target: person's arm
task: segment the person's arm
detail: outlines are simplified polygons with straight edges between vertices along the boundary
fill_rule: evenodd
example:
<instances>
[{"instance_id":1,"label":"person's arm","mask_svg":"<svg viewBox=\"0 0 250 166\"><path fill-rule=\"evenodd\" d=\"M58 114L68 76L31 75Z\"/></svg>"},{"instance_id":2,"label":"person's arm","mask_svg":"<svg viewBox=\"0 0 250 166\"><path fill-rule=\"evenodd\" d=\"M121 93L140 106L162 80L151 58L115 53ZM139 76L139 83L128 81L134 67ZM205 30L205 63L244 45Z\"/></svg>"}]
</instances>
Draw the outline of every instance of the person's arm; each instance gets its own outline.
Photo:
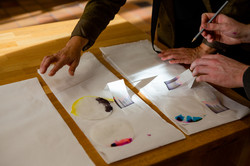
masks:
<instances>
[{"instance_id":1,"label":"person's arm","mask_svg":"<svg viewBox=\"0 0 250 166\"><path fill-rule=\"evenodd\" d=\"M56 53L45 57L44 58L40 65L40 71L43 75L46 72L48 67L53 63L55 63L54 67L49 73L50 76L52 76L61 68L65 65L69 65L69 74L74 75L75 70L78 65L80 58L81 54L81 50L85 50L92 46L99 35L106 27L108 25L109 21L113 19L115 15L119 10L122 5L127 1L123 0L90 0L86 6L84 12L76 26L73 31L70 39L67 43L66 46Z\"/></svg>"},{"instance_id":2,"label":"person's arm","mask_svg":"<svg viewBox=\"0 0 250 166\"><path fill-rule=\"evenodd\" d=\"M80 36L89 40L88 45L81 49L83 49L83 51L87 49L92 46L97 38L100 34L114 17L118 12L121 6L125 4L126 0L90 0L87 4L85 8L84 12L73 31L71 35L72 37L75 36Z\"/></svg>"}]
</instances>

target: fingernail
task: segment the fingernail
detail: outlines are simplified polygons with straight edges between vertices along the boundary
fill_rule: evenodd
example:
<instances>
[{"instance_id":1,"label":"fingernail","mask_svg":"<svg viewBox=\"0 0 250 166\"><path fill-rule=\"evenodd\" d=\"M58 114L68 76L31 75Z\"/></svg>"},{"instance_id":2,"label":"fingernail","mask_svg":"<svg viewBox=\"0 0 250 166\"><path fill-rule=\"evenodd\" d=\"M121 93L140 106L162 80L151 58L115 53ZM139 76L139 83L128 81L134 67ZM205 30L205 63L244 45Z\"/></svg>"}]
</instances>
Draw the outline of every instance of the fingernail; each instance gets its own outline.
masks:
<instances>
[{"instance_id":1,"label":"fingernail","mask_svg":"<svg viewBox=\"0 0 250 166\"><path fill-rule=\"evenodd\" d=\"M52 76L53 76L53 73L51 72L47 75Z\"/></svg>"},{"instance_id":2,"label":"fingernail","mask_svg":"<svg viewBox=\"0 0 250 166\"><path fill-rule=\"evenodd\" d=\"M44 69L40 68L39 69L40 73L44 73Z\"/></svg>"},{"instance_id":3,"label":"fingernail","mask_svg":"<svg viewBox=\"0 0 250 166\"><path fill-rule=\"evenodd\" d=\"M74 76L74 72L76 71L73 70L69 70L70 75L73 76Z\"/></svg>"}]
</instances>

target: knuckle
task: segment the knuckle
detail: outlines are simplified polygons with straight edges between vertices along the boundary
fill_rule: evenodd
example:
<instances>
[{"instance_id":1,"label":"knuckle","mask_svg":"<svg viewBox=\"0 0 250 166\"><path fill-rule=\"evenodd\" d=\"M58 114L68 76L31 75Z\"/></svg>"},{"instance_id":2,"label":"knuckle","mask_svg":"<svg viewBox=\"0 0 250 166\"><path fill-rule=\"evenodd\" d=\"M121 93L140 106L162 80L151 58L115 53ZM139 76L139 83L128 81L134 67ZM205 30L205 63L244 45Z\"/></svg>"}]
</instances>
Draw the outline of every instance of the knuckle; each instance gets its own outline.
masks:
<instances>
[{"instance_id":1,"label":"knuckle","mask_svg":"<svg viewBox=\"0 0 250 166\"><path fill-rule=\"evenodd\" d=\"M183 47L182 47L178 49L181 51L185 51L187 49Z\"/></svg>"},{"instance_id":2,"label":"knuckle","mask_svg":"<svg viewBox=\"0 0 250 166\"><path fill-rule=\"evenodd\" d=\"M196 79L197 82L201 82L201 79L199 75Z\"/></svg>"},{"instance_id":3,"label":"knuckle","mask_svg":"<svg viewBox=\"0 0 250 166\"><path fill-rule=\"evenodd\" d=\"M205 81L204 78L204 76L199 76L198 78L199 82L201 82Z\"/></svg>"},{"instance_id":4,"label":"knuckle","mask_svg":"<svg viewBox=\"0 0 250 166\"><path fill-rule=\"evenodd\" d=\"M222 57L222 55L220 54L215 54L215 57L218 58Z\"/></svg>"},{"instance_id":5,"label":"knuckle","mask_svg":"<svg viewBox=\"0 0 250 166\"><path fill-rule=\"evenodd\" d=\"M47 55L49 56L45 56L43 59L44 61L51 58L51 55Z\"/></svg>"},{"instance_id":6,"label":"knuckle","mask_svg":"<svg viewBox=\"0 0 250 166\"><path fill-rule=\"evenodd\" d=\"M200 66L196 66L194 70L194 72L197 73L195 74L200 73L201 69L201 67Z\"/></svg>"},{"instance_id":7,"label":"knuckle","mask_svg":"<svg viewBox=\"0 0 250 166\"><path fill-rule=\"evenodd\" d=\"M218 67L220 64L221 63L217 60L213 60L213 64L212 62L211 64Z\"/></svg>"}]
</instances>

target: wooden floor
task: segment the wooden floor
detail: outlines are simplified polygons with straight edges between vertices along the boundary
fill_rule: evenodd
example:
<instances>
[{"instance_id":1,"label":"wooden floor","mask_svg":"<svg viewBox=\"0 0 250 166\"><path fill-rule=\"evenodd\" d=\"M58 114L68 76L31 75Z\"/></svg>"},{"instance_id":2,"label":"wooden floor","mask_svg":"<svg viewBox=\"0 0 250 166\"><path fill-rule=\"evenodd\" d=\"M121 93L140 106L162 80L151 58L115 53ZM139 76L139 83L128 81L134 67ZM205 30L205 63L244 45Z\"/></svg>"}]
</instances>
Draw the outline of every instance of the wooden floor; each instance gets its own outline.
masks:
<instances>
[{"instance_id":1,"label":"wooden floor","mask_svg":"<svg viewBox=\"0 0 250 166\"><path fill-rule=\"evenodd\" d=\"M87 2L86 0L76 1L78 0L0 0L0 30L4 30L34 25L55 22L60 21L80 18ZM152 0L127 0L127 3L123 6L119 12L121 16L145 32L149 34L150 28L150 22L152 6Z\"/></svg>"}]
</instances>

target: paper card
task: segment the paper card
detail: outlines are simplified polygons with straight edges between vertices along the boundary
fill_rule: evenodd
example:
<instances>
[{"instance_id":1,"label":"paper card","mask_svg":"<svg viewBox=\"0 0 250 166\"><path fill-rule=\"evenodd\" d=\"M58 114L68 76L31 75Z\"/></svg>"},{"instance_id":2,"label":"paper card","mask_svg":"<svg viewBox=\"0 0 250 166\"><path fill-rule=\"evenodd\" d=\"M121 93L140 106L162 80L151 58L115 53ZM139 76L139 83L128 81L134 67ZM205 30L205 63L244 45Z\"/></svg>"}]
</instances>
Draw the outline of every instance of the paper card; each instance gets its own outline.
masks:
<instances>
[{"instance_id":1,"label":"paper card","mask_svg":"<svg viewBox=\"0 0 250 166\"><path fill-rule=\"evenodd\" d=\"M196 81L196 77L192 77L194 78L192 79L191 80L188 84L188 88L191 89L194 85L195 87Z\"/></svg>"},{"instance_id":2,"label":"paper card","mask_svg":"<svg viewBox=\"0 0 250 166\"><path fill-rule=\"evenodd\" d=\"M107 84L110 90L111 94L112 94L115 101L120 108L123 108L128 106L134 103L130 97L127 90L123 79L122 80L118 80L118 81L111 82Z\"/></svg>"},{"instance_id":3,"label":"paper card","mask_svg":"<svg viewBox=\"0 0 250 166\"><path fill-rule=\"evenodd\" d=\"M192 76L192 72L188 69L182 73L178 76L177 76L172 79L168 81L166 81L164 82L169 90L172 90L178 87L191 80L192 80L192 83L188 85L190 89L192 86L193 81L194 83L194 77Z\"/></svg>"}]
</instances>

